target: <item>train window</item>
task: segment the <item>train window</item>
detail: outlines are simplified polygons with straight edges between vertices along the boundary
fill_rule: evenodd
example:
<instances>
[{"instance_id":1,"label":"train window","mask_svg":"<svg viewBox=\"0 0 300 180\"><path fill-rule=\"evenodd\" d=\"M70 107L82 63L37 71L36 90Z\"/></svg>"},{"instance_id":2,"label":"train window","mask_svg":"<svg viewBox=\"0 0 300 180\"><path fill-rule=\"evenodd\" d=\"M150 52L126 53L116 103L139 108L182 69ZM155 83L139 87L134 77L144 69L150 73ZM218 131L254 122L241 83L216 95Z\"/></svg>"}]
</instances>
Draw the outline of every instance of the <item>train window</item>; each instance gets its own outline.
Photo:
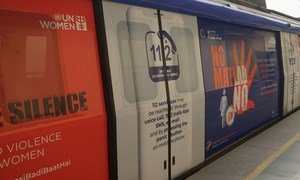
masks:
<instances>
[{"instance_id":1,"label":"train window","mask_svg":"<svg viewBox=\"0 0 300 180\"><path fill-rule=\"evenodd\" d=\"M1 76L0 80L2 85L1 90L2 108L3 112L2 113L7 123L7 128L12 124L19 124L43 118L50 118L52 115L42 110L44 106L40 101L47 96L62 95L64 92L61 64L57 39L57 35L56 31L43 30L33 23L39 18L46 18L46 15L36 15L28 13L23 13L22 17L18 16L18 21L14 19L20 14L13 11L1 11L0 13L1 17L6 17L8 19L0 18L0 24L2 24L0 32L1 36L0 70ZM18 23L19 21L24 24Z\"/></svg>"},{"instance_id":2,"label":"train window","mask_svg":"<svg viewBox=\"0 0 300 180\"><path fill-rule=\"evenodd\" d=\"M289 53L290 55L290 59L294 59L295 60L294 64L295 63L294 67L295 69L295 75L298 76L299 76L299 62L298 58L299 56L298 52L299 54L298 45L298 39L297 35L293 35L295 34L291 35L290 51Z\"/></svg>"},{"instance_id":3,"label":"train window","mask_svg":"<svg viewBox=\"0 0 300 180\"><path fill-rule=\"evenodd\" d=\"M180 54L181 59L179 59L180 74L179 79L175 81L176 83L176 87L177 91L181 93L190 92L197 90L198 86L198 82L197 77L195 57L194 46L194 38L191 30L186 28L178 27L172 27L170 31L171 35L176 43L177 48L178 50L178 54Z\"/></svg>"},{"instance_id":4,"label":"train window","mask_svg":"<svg viewBox=\"0 0 300 180\"><path fill-rule=\"evenodd\" d=\"M121 62L121 68L124 87L125 97L128 102L132 103L150 100L155 98L158 92L156 84L150 80L148 72L148 66L146 58L145 60L146 51L145 45L145 32L150 31L150 27L146 24L142 23L130 22L120 21L117 25L117 31L119 50Z\"/></svg>"},{"instance_id":5,"label":"train window","mask_svg":"<svg viewBox=\"0 0 300 180\"><path fill-rule=\"evenodd\" d=\"M44 36L27 36L26 39L26 63L25 67L26 71L26 77L29 78L34 78L43 77L45 76L45 72L46 52L46 46L47 38Z\"/></svg>"}]
</instances>

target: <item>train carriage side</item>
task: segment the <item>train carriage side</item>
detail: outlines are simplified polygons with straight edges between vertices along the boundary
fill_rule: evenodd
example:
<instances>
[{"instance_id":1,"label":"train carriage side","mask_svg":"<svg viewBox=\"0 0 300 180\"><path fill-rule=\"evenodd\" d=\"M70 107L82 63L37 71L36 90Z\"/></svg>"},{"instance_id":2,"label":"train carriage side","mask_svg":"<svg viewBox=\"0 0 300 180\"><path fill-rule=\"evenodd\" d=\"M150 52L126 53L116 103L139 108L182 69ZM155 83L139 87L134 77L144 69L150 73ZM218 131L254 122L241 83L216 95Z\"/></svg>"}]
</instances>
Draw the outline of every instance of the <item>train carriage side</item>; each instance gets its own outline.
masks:
<instances>
[{"instance_id":1,"label":"train carriage side","mask_svg":"<svg viewBox=\"0 0 300 180\"><path fill-rule=\"evenodd\" d=\"M300 61L300 29L295 27L291 28L286 22L272 19L213 3L193 0L138 1L132 0L93 1L87 0L45 1L29 0L25 2L17 0L2 0L0 7L0 159L0 179L26 179L40 176L46 179L60 178L93 179L163 179L183 177L203 165L211 159L252 133L268 124L275 122L286 115L298 109L300 105Z\"/></svg>"}]
</instances>

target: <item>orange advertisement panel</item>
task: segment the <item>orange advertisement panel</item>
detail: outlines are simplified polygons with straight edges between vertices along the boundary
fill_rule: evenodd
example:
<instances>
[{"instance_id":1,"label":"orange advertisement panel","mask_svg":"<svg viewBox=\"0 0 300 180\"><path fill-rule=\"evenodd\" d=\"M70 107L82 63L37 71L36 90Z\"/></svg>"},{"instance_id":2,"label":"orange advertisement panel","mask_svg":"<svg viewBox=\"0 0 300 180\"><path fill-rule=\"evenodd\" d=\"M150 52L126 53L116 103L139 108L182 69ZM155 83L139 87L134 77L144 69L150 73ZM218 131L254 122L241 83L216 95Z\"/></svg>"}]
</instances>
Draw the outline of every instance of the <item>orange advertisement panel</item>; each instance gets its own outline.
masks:
<instances>
[{"instance_id":1,"label":"orange advertisement panel","mask_svg":"<svg viewBox=\"0 0 300 180\"><path fill-rule=\"evenodd\" d=\"M92 2L88 0L67 0L63 1L53 0L40 1L36 0L23 1L19 0L0 0L0 130L0 179L14 179L25 180L40 177L44 179L60 179L64 178L87 179L108 179L107 141L106 118L101 80Z\"/></svg>"}]
</instances>

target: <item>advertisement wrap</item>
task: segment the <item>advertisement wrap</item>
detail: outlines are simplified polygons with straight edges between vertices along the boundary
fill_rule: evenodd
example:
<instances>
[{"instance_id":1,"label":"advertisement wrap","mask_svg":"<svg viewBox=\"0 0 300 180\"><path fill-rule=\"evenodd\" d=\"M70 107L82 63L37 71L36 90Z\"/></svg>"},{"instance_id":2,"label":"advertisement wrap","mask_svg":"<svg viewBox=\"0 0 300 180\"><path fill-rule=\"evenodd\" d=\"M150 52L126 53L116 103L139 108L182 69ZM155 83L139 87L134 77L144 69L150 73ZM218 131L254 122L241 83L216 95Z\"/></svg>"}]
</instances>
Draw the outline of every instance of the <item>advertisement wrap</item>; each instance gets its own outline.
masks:
<instances>
[{"instance_id":1,"label":"advertisement wrap","mask_svg":"<svg viewBox=\"0 0 300 180\"><path fill-rule=\"evenodd\" d=\"M159 29L158 10L109 2L104 2L104 17L106 25L106 30L110 32L107 36L110 67L112 74L112 83L116 113L118 160L118 176L127 179L167 179L169 170L171 169L171 176L175 177L204 161L204 91L201 68L197 21L196 17L161 11L162 32ZM168 147L168 109L166 93L165 79L168 79L171 110L171 148ZM164 72L163 59L166 61L167 78ZM171 158L168 157L168 150L171 150ZM160 39L163 38L163 48Z\"/></svg>"},{"instance_id":2,"label":"advertisement wrap","mask_svg":"<svg viewBox=\"0 0 300 180\"><path fill-rule=\"evenodd\" d=\"M204 75L204 79L206 102L206 108L205 112L206 118L205 123L206 145L205 143L206 158L221 150L237 140L243 135L273 118L278 116L279 90L279 71L276 47L275 33L218 22L211 21L202 19L198 19L201 50Z\"/></svg>"},{"instance_id":3,"label":"advertisement wrap","mask_svg":"<svg viewBox=\"0 0 300 180\"><path fill-rule=\"evenodd\" d=\"M299 107L300 103L300 93L299 88L300 80L299 75L300 77L300 71L299 52L299 48L298 35L289 33L282 32L280 33L281 41L281 47L284 75L284 93L283 98L284 96L283 105L283 114L285 115Z\"/></svg>"},{"instance_id":4,"label":"advertisement wrap","mask_svg":"<svg viewBox=\"0 0 300 180\"><path fill-rule=\"evenodd\" d=\"M14 1L1 1L0 9L0 109L0 179L26 180L39 178L44 179L108 179L107 139L106 118L101 81L93 9L92 2L78 0L74 5L69 1L60 2L56 1L44 1L30 0L25 2L12 0Z\"/></svg>"}]
</instances>

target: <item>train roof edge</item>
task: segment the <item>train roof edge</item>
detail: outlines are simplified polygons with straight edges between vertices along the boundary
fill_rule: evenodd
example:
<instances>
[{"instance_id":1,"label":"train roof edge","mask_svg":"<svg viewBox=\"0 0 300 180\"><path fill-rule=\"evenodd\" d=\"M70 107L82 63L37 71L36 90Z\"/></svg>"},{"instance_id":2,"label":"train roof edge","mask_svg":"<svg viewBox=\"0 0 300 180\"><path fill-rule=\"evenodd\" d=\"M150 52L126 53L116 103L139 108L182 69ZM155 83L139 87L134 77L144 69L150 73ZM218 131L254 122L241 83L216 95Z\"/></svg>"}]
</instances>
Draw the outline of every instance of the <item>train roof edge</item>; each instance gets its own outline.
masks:
<instances>
[{"instance_id":1,"label":"train roof edge","mask_svg":"<svg viewBox=\"0 0 300 180\"><path fill-rule=\"evenodd\" d=\"M264 12L256 10L250 10L250 8L242 8L235 6L236 5L231 6L231 1L226 4L205 0L147 0L108 0L112 2L116 2L133 5L140 6L168 11L191 15L197 16L203 18L226 22L236 24L271 30L280 31L292 32L300 35L300 20L298 24L291 20L291 21L287 20L290 18L283 19L275 17L278 15L270 14Z\"/></svg>"}]
</instances>

